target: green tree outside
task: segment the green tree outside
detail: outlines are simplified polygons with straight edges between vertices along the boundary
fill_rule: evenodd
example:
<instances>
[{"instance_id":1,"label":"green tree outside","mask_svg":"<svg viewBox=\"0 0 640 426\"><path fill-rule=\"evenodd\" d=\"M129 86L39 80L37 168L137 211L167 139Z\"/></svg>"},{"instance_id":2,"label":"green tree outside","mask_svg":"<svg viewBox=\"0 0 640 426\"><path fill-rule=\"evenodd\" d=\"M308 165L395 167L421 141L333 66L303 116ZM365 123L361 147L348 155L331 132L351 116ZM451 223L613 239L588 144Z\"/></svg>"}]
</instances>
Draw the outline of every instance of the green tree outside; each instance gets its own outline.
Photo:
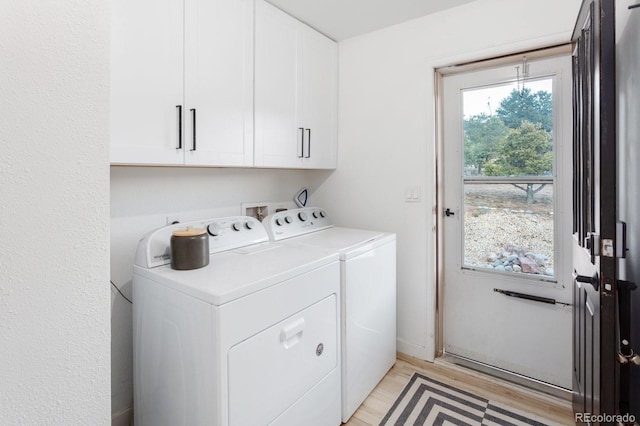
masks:
<instances>
[{"instance_id":1,"label":"green tree outside","mask_svg":"<svg viewBox=\"0 0 640 426\"><path fill-rule=\"evenodd\" d=\"M509 130L498 116L492 116L485 114L480 114L470 118L464 122L464 147L465 165L468 167L475 167L477 175L482 175L484 165L496 157L502 149Z\"/></svg>"},{"instance_id":2,"label":"green tree outside","mask_svg":"<svg viewBox=\"0 0 640 426\"><path fill-rule=\"evenodd\" d=\"M553 144L552 139L553 113L552 94L545 91L531 92L530 88L524 88L520 91L513 89L510 95L501 101L495 115L479 114L464 120L464 156L465 166L469 168L473 167L478 175L497 176L539 176L551 173L553 166ZM525 192L527 204L531 204L536 194L546 186L546 184L512 184Z\"/></svg>"},{"instance_id":3,"label":"green tree outside","mask_svg":"<svg viewBox=\"0 0 640 426\"><path fill-rule=\"evenodd\" d=\"M486 164L485 173L490 176L538 176L551 173L553 165L552 143L549 132L545 131L540 123L532 123L526 120L516 129L511 129L502 150L496 158ZM531 205L536 194L547 185L541 184L536 188L534 183L528 183L523 186L516 184L514 186L526 192L526 203Z\"/></svg>"},{"instance_id":4,"label":"green tree outside","mask_svg":"<svg viewBox=\"0 0 640 426\"><path fill-rule=\"evenodd\" d=\"M552 115L553 109L551 93L542 90L532 94L531 89L525 87L520 91L514 89L507 98L503 99L495 112L502 120L507 127L514 129L519 128L523 121L528 121L532 123L539 123L544 130L548 132L552 132L553 119Z\"/></svg>"}]
</instances>

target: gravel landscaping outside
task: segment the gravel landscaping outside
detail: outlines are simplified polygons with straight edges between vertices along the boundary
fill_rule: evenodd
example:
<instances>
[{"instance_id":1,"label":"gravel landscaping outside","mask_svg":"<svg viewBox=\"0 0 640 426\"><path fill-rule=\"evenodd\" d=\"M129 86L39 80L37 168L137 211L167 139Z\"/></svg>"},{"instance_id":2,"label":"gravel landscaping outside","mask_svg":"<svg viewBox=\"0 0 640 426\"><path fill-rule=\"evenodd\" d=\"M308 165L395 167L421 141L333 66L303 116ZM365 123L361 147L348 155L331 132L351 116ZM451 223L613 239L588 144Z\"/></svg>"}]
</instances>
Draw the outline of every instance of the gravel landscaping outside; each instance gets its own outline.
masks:
<instances>
[{"instance_id":1,"label":"gravel landscaping outside","mask_svg":"<svg viewBox=\"0 0 640 426\"><path fill-rule=\"evenodd\" d=\"M465 186L465 242L464 246L465 264L469 266L484 267L498 270L547 275L553 276L553 189L549 184L537 194L532 204L527 205L525 192L509 184L474 184Z\"/></svg>"}]
</instances>

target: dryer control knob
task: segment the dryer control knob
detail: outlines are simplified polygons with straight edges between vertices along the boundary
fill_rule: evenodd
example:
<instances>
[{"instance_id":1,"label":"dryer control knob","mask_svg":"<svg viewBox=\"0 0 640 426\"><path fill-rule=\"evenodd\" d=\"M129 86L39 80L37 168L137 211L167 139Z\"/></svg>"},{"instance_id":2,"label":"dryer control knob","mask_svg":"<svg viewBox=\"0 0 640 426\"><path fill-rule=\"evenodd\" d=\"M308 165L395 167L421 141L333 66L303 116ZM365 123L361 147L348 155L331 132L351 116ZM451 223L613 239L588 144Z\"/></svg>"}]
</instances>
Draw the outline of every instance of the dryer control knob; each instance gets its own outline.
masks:
<instances>
[{"instance_id":1,"label":"dryer control knob","mask_svg":"<svg viewBox=\"0 0 640 426\"><path fill-rule=\"evenodd\" d=\"M212 236L218 236L220 233L220 227L217 223L213 223L209 225L208 225L207 229L209 234Z\"/></svg>"},{"instance_id":2,"label":"dryer control knob","mask_svg":"<svg viewBox=\"0 0 640 426\"><path fill-rule=\"evenodd\" d=\"M293 220L291 216L286 216L285 218L285 222L288 223L292 223Z\"/></svg>"},{"instance_id":3,"label":"dryer control knob","mask_svg":"<svg viewBox=\"0 0 640 426\"><path fill-rule=\"evenodd\" d=\"M251 221L246 221L244 225L246 229L251 230L255 227L254 223Z\"/></svg>"},{"instance_id":4,"label":"dryer control knob","mask_svg":"<svg viewBox=\"0 0 640 426\"><path fill-rule=\"evenodd\" d=\"M281 218L276 218L275 222L277 226L282 226L284 223L283 219Z\"/></svg>"},{"instance_id":5,"label":"dryer control knob","mask_svg":"<svg viewBox=\"0 0 640 426\"><path fill-rule=\"evenodd\" d=\"M232 224L232 229L235 231L240 231L242 229L242 225L238 222L236 222Z\"/></svg>"},{"instance_id":6,"label":"dryer control knob","mask_svg":"<svg viewBox=\"0 0 640 426\"><path fill-rule=\"evenodd\" d=\"M304 222L305 221L307 220L307 216L305 212L299 212L298 215L299 219Z\"/></svg>"},{"instance_id":7,"label":"dryer control knob","mask_svg":"<svg viewBox=\"0 0 640 426\"><path fill-rule=\"evenodd\" d=\"M324 218L326 216L325 212L321 210L319 213L320 217Z\"/></svg>"},{"instance_id":8,"label":"dryer control knob","mask_svg":"<svg viewBox=\"0 0 640 426\"><path fill-rule=\"evenodd\" d=\"M313 217L317 219L319 216L319 215L318 211L313 211Z\"/></svg>"}]
</instances>

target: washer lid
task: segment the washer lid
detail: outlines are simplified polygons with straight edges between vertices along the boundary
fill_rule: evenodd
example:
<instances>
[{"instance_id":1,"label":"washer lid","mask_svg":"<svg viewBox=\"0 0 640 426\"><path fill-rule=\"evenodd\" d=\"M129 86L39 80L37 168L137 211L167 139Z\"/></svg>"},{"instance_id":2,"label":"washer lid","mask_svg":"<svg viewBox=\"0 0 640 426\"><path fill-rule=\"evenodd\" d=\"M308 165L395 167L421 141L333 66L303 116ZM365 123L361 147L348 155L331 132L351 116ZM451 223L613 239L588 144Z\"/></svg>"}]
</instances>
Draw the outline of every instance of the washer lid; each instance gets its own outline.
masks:
<instances>
[{"instance_id":1,"label":"washer lid","mask_svg":"<svg viewBox=\"0 0 640 426\"><path fill-rule=\"evenodd\" d=\"M136 275L146 277L161 284L215 305L221 305L302 274L339 260L337 253L330 253L320 248L308 246L303 249L297 246L269 242L211 255L209 265L199 269L184 271L174 270L168 265L149 269L134 265L134 282Z\"/></svg>"},{"instance_id":2,"label":"washer lid","mask_svg":"<svg viewBox=\"0 0 640 426\"><path fill-rule=\"evenodd\" d=\"M287 240L293 244L299 244L307 246L322 247L331 252L339 252L341 260L345 260L383 244L396 240L396 235L382 232L348 228L334 227Z\"/></svg>"}]
</instances>

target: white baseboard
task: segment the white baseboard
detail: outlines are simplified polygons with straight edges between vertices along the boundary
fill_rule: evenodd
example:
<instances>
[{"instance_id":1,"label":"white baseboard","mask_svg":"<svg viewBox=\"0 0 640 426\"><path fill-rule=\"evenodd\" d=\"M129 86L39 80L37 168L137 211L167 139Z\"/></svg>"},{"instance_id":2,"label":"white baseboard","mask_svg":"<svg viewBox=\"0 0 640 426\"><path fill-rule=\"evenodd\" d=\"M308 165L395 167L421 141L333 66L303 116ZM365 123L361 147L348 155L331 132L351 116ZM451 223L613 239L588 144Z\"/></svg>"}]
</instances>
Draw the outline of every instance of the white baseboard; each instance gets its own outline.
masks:
<instances>
[{"instance_id":1,"label":"white baseboard","mask_svg":"<svg viewBox=\"0 0 640 426\"><path fill-rule=\"evenodd\" d=\"M432 362L434 361L434 353L429 354L426 347L416 345L412 343L407 342L397 338L396 344L396 348L398 352L424 360Z\"/></svg>"},{"instance_id":2,"label":"white baseboard","mask_svg":"<svg viewBox=\"0 0 640 426\"><path fill-rule=\"evenodd\" d=\"M133 425L133 406L126 409L117 413L112 413L112 426L129 426Z\"/></svg>"}]
</instances>

